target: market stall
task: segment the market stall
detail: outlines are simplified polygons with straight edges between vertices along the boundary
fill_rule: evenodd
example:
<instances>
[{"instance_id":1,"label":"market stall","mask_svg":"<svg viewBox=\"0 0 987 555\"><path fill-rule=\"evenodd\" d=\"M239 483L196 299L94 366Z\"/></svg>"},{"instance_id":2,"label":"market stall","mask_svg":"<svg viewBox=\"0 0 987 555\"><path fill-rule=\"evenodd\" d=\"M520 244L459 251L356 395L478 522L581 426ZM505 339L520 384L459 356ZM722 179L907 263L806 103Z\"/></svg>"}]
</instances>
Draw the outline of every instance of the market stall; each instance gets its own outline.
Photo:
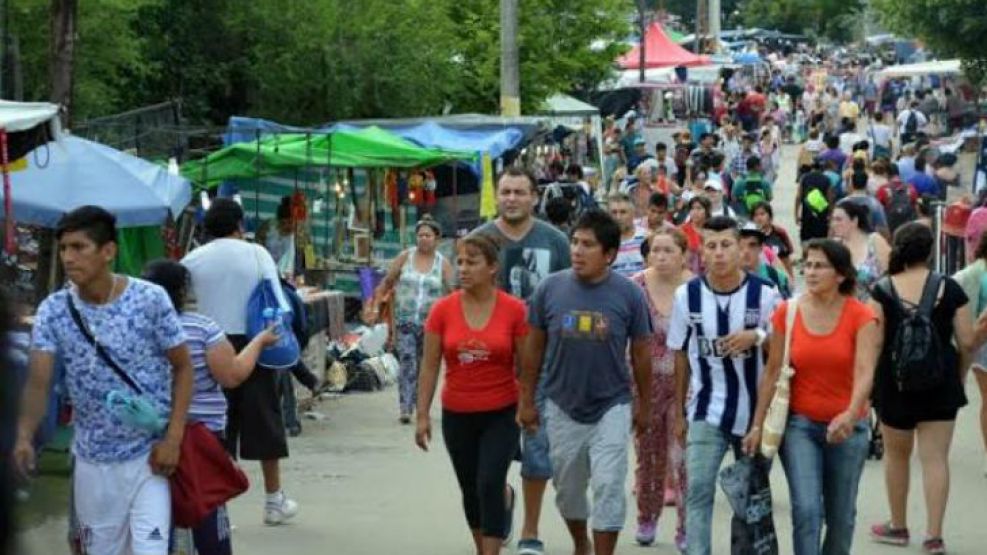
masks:
<instances>
[{"instance_id":1,"label":"market stall","mask_svg":"<svg viewBox=\"0 0 987 555\"><path fill-rule=\"evenodd\" d=\"M445 162L473 159L471 152L422 147L376 126L361 128L339 125L320 132L263 134L258 126L253 142L235 142L207 157L185 163L180 171L201 189L215 189L222 182L233 183L246 213L250 232L262 232L283 198L290 198L303 271L297 272L307 283L353 293L359 292L358 269L365 267L380 267L410 240L410 209L420 210L434 203L434 188L425 169ZM379 239L398 247L383 252Z\"/></svg>"},{"instance_id":2,"label":"market stall","mask_svg":"<svg viewBox=\"0 0 987 555\"><path fill-rule=\"evenodd\" d=\"M164 256L166 251L161 227L182 212L191 200L191 187L189 182L162 167L104 145L72 136L65 136L57 141L41 145L24 157L23 168L11 172L9 194L6 190L1 196L6 204L9 199L10 215L7 221L16 221L18 252L14 263L16 296L34 305L31 293L41 296L58 285L57 248L45 253L39 251L45 233L54 227L64 214L83 205L100 205L115 214L120 232L120 247L116 270L132 275L137 274L148 259Z\"/></svg>"}]
</instances>

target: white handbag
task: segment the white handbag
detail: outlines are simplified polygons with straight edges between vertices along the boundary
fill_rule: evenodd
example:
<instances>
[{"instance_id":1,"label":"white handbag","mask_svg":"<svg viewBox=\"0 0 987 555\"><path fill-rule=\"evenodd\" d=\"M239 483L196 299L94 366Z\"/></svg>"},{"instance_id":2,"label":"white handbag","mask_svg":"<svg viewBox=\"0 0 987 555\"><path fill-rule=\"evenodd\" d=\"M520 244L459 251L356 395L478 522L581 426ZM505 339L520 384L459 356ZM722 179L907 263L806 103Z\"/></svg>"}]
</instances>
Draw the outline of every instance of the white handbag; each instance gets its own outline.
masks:
<instances>
[{"instance_id":1,"label":"white handbag","mask_svg":"<svg viewBox=\"0 0 987 555\"><path fill-rule=\"evenodd\" d=\"M787 423L790 400L790 381L795 372L790 363L790 352L795 316L797 312L797 299L793 297L788 303L786 311L785 343L781 368L776 383L775 391L767 412L763 425L760 449L762 455L770 459L776 454L780 446Z\"/></svg>"}]
</instances>

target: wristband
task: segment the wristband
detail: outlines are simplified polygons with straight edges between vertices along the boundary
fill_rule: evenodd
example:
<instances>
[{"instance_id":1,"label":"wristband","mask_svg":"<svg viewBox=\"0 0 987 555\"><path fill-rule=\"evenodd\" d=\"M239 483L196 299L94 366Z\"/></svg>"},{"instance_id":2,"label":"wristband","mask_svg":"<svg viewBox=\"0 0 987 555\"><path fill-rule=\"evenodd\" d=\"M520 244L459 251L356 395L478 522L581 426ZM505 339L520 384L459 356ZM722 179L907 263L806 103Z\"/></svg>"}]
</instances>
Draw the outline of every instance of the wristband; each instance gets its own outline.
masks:
<instances>
[{"instance_id":1,"label":"wristband","mask_svg":"<svg viewBox=\"0 0 987 555\"><path fill-rule=\"evenodd\" d=\"M767 332L760 328L755 328L754 331L757 336L756 346L761 347L767 338L768 336Z\"/></svg>"}]
</instances>

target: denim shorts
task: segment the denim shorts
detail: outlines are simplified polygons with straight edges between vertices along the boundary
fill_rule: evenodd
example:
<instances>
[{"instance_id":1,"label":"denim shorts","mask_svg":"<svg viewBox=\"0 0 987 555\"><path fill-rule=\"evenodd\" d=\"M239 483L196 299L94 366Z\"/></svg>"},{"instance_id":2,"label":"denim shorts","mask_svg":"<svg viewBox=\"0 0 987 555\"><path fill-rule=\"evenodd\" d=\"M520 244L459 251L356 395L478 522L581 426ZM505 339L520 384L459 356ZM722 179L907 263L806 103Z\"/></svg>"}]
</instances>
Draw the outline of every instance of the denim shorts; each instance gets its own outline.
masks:
<instances>
[{"instance_id":1,"label":"denim shorts","mask_svg":"<svg viewBox=\"0 0 987 555\"><path fill-rule=\"evenodd\" d=\"M535 399L539 420L539 425L535 433L522 432L521 475L523 479L546 480L551 479L553 475L550 457L549 443L546 428L546 397L544 389L544 382L542 379L536 388Z\"/></svg>"}]
</instances>

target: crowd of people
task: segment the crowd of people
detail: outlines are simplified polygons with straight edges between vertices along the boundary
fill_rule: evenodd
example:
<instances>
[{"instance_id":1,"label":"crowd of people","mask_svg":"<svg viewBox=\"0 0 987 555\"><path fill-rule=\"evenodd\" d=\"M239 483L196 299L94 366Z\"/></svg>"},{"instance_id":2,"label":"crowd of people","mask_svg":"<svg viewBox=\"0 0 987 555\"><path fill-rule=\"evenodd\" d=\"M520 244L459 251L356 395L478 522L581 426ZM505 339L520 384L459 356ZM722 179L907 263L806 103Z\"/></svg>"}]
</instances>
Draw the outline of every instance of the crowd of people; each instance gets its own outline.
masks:
<instances>
[{"instance_id":1,"label":"crowd of people","mask_svg":"<svg viewBox=\"0 0 987 555\"><path fill-rule=\"evenodd\" d=\"M432 444L431 408L441 378L441 432L462 496L463 512L478 555L496 554L516 534L518 555L542 555L541 514L549 479L576 555L613 554L628 512L625 491L631 448L635 449L636 543L652 545L665 507L675 508L674 542L684 554L712 554L713 509L718 473L728 450L737 458L758 456L777 383L791 372L790 409L779 454L791 494L794 554L851 553L858 487L874 432L868 423L873 409L881 425L889 519L870 528L873 540L899 545L910 543L907 513L911 454L917 444L926 503L925 553L945 553L944 520L949 490L949 452L957 411L968 403L963 387L971 367L987 393L987 318L981 318L987 242L982 242L975 263L954 278L934 272L929 264L935 238L928 222L930 199L941 198L955 177L943 157L929 158L927 94L903 91L891 110L870 81L803 88L793 79L774 79L764 88L724 83L717 126L693 139L689 131L677 132L672 143L647 144L634 119L608 130L606 162L613 170L604 206L552 224L536 217L537 182L525 169L509 166L495 182L498 216L456 241L452 260L439 252L442 226L427 216L415 225L415 246L396 257L363 312L375 320L386 302L394 313L394 348L400 361L398 421L414 426L414 442L426 452ZM115 217L99 207L83 207L66 215L57 226L58 252L70 284L41 302L33 331L30 378L25 390L14 453L17 470L30 476L36 460L31 438L44 415L56 357L64 364L75 416L72 512L81 553L165 555L172 535L168 479L177 467L186 422L203 422L235 458L259 461L264 481L263 523L281 525L299 512L281 485L281 461L288 456L291 374L258 366L258 355L279 337L270 329L250 337L244 308L259 282L282 283L295 252L287 205L256 244L244 240L242 208L231 199L215 199L203 221L211 240L177 262L155 261L136 279L111 272L117 249ZM192 531L199 555L232 554L228 514L221 504ZM792 187L798 239L775 219L776 192ZM796 182L779 180L782 144L800 141ZM112 403L130 383L113 369L119 364L143 393L121 408ZM275 287L278 305L292 313L291 287ZM319 380L297 365L293 375L317 392ZM506 478L513 461L520 461L520 492ZM521 529L514 534L514 511L521 504ZM980 420L987 449L987 407Z\"/></svg>"}]
</instances>

